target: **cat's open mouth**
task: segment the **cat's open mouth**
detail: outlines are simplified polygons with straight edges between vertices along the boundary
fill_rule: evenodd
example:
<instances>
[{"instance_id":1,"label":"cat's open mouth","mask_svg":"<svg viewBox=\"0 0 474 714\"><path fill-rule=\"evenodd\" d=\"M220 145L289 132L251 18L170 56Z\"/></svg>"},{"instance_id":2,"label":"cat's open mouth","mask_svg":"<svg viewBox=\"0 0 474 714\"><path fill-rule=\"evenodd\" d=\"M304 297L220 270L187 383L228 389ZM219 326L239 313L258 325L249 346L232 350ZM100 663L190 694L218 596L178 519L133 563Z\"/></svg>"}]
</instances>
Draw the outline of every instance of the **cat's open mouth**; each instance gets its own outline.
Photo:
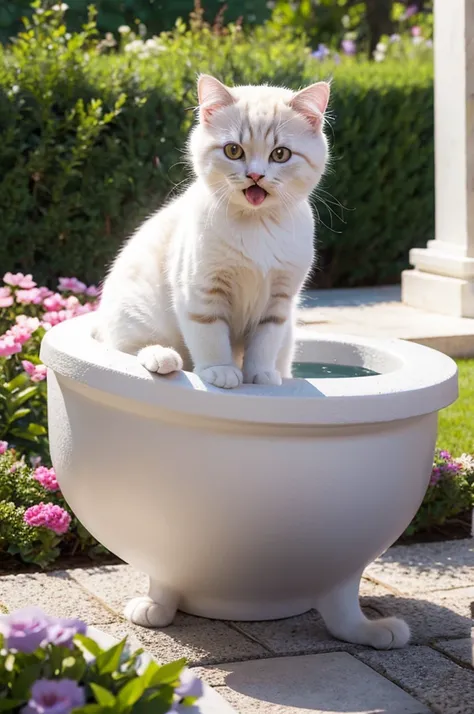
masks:
<instances>
[{"instance_id":1,"label":"cat's open mouth","mask_svg":"<svg viewBox=\"0 0 474 714\"><path fill-rule=\"evenodd\" d=\"M256 184L255 184L243 190L244 195L249 203L254 206L258 206L262 204L268 194L266 190Z\"/></svg>"}]
</instances>

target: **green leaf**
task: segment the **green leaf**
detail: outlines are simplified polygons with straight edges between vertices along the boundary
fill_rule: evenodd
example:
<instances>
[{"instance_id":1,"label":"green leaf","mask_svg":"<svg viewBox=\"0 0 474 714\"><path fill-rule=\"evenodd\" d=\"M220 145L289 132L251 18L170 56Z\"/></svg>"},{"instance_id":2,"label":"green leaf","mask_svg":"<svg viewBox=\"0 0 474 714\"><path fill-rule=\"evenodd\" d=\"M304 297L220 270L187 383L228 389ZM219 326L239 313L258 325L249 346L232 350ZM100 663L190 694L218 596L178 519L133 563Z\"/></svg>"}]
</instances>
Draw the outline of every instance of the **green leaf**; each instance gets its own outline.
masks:
<instances>
[{"instance_id":1,"label":"green leaf","mask_svg":"<svg viewBox=\"0 0 474 714\"><path fill-rule=\"evenodd\" d=\"M117 695L117 701L121 710L123 710L134 705L141 697L147 687L147 683L143 677L138 677L127 682Z\"/></svg>"},{"instance_id":2,"label":"green leaf","mask_svg":"<svg viewBox=\"0 0 474 714\"><path fill-rule=\"evenodd\" d=\"M102 705L98 704L88 704L82 707L73 709L74 714L103 714L104 709Z\"/></svg>"},{"instance_id":3,"label":"green leaf","mask_svg":"<svg viewBox=\"0 0 474 714\"><path fill-rule=\"evenodd\" d=\"M167 714L171 708L174 700L174 690L170 687L165 687L158 692L155 692L147 698L140 699L133 707L132 712L134 714Z\"/></svg>"},{"instance_id":4,"label":"green leaf","mask_svg":"<svg viewBox=\"0 0 474 714\"><path fill-rule=\"evenodd\" d=\"M76 634L74 637L74 642L79 644L84 649L95 657L98 657L102 652L100 646L92 639L84 635Z\"/></svg>"},{"instance_id":5,"label":"green leaf","mask_svg":"<svg viewBox=\"0 0 474 714\"><path fill-rule=\"evenodd\" d=\"M187 659L183 658L174 662L161 666L155 674L151 678L149 682L149 686L152 687L164 684L171 684L176 681L186 665Z\"/></svg>"},{"instance_id":6,"label":"green leaf","mask_svg":"<svg viewBox=\"0 0 474 714\"><path fill-rule=\"evenodd\" d=\"M10 422L13 422L26 416L30 413L31 413L31 410L27 408L21 408L23 409L18 409L12 416L10 419Z\"/></svg>"},{"instance_id":7,"label":"green leaf","mask_svg":"<svg viewBox=\"0 0 474 714\"><path fill-rule=\"evenodd\" d=\"M12 401L15 406L18 407L20 406L34 395L36 394L38 390L37 386L30 386L16 394L14 394Z\"/></svg>"},{"instance_id":8,"label":"green leaf","mask_svg":"<svg viewBox=\"0 0 474 714\"><path fill-rule=\"evenodd\" d=\"M24 704L25 700L17 699L10 699L8 700L0 699L0 712L10 711L18 707L23 704Z\"/></svg>"},{"instance_id":9,"label":"green leaf","mask_svg":"<svg viewBox=\"0 0 474 714\"><path fill-rule=\"evenodd\" d=\"M18 375L13 379L9 382L4 385L9 392L13 392L16 388L17 389L24 385L28 380L28 376L23 373Z\"/></svg>"},{"instance_id":10,"label":"green leaf","mask_svg":"<svg viewBox=\"0 0 474 714\"><path fill-rule=\"evenodd\" d=\"M11 692L12 697L15 698L24 697L29 691L31 686L40 676L42 668L42 662L35 662L23 668L23 669L16 678L13 686Z\"/></svg>"},{"instance_id":11,"label":"green leaf","mask_svg":"<svg viewBox=\"0 0 474 714\"><path fill-rule=\"evenodd\" d=\"M114 706L116 699L114 695L110 691L99 685L91 682L90 686L98 703L108 708Z\"/></svg>"},{"instance_id":12,"label":"green leaf","mask_svg":"<svg viewBox=\"0 0 474 714\"><path fill-rule=\"evenodd\" d=\"M76 656L76 658L71 658L71 664L66 665L63 662L63 670L62 674L67 678L72 679L78 681L82 678L86 670L87 665L85 659L81 656Z\"/></svg>"},{"instance_id":13,"label":"green leaf","mask_svg":"<svg viewBox=\"0 0 474 714\"><path fill-rule=\"evenodd\" d=\"M126 642L126 637L121 642L97 656L95 664L100 675L114 672L119 666L122 653Z\"/></svg>"},{"instance_id":14,"label":"green leaf","mask_svg":"<svg viewBox=\"0 0 474 714\"><path fill-rule=\"evenodd\" d=\"M47 429L42 425L36 424L31 422L28 426L28 432L33 435L35 436L39 436L44 435L47 433Z\"/></svg>"}]
</instances>

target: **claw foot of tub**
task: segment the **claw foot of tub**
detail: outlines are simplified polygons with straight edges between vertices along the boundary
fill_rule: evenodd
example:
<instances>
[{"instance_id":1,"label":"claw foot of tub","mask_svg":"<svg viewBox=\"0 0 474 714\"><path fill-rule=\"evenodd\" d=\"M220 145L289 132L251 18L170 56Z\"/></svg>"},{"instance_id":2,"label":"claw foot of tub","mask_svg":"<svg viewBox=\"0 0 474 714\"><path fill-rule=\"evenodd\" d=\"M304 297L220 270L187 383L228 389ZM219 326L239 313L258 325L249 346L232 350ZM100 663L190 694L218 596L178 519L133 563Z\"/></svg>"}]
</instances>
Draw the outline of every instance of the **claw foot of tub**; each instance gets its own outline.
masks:
<instances>
[{"instance_id":1,"label":"claw foot of tub","mask_svg":"<svg viewBox=\"0 0 474 714\"><path fill-rule=\"evenodd\" d=\"M126 605L124 612L125 617L134 624L149 628L155 628L166 627L172 623L176 614L177 608L177 601L173 598L166 598L166 602L157 602L149 596L135 597Z\"/></svg>"},{"instance_id":2,"label":"claw foot of tub","mask_svg":"<svg viewBox=\"0 0 474 714\"><path fill-rule=\"evenodd\" d=\"M370 646L376 649L386 650L404 647L410 639L410 630L405 621L394 617L388 617L370 621L361 610L359 602L359 588L361 575L360 575L338 586L317 601L316 606L329 632L338 639L352 643Z\"/></svg>"}]
</instances>

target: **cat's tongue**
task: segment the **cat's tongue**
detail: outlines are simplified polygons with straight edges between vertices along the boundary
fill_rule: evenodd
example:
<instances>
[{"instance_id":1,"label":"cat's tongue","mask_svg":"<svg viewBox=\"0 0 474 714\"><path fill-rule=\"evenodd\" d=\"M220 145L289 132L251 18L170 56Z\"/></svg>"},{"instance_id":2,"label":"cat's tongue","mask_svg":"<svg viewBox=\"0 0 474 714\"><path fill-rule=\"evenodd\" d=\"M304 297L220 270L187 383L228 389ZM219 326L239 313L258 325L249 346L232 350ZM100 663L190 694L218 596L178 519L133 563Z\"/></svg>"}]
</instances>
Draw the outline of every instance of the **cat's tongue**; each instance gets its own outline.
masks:
<instances>
[{"instance_id":1,"label":"cat's tongue","mask_svg":"<svg viewBox=\"0 0 474 714\"><path fill-rule=\"evenodd\" d=\"M256 206L262 204L266 197L267 193L264 189L257 185L252 185L244 191L245 196L247 200L251 205Z\"/></svg>"}]
</instances>

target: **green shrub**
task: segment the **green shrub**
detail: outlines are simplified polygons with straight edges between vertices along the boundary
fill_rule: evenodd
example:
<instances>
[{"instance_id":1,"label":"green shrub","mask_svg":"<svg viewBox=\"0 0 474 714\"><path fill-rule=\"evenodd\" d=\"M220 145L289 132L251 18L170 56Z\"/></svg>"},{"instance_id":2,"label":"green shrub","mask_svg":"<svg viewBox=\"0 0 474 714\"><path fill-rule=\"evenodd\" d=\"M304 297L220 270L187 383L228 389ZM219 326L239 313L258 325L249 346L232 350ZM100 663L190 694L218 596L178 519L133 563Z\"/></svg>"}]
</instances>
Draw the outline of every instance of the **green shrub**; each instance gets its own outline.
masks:
<instances>
[{"instance_id":1,"label":"green shrub","mask_svg":"<svg viewBox=\"0 0 474 714\"><path fill-rule=\"evenodd\" d=\"M97 23L101 33L116 32L121 25L133 25L138 21L145 24L152 34L171 30L179 17L187 17L195 6L200 7L194 0L95 0L98 12ZM202 3L207 21L212 22L225 7L225 21L234 21L241 17L243 21L250 24L263 22L270 14L266 0L206 0ZM23 16L32 17L31 0L5 0L0 6L0 42L7 42L21 30L21 20ZM87 19L89 0L68 0L67 26L69 31L78 31ZM44 7L52 7L60 0L46 0Z\"/></svg>"},{"instance_id":2,"label":"green shrub","mask_svg":"<svg viewBox=\"0 0 474 714\"><path fill-rule=\"evenodd\" d=\"M320 78L333 77L330 136L333 161L315 204L320 217L317 283L322 286L380 284L398 280L410 247L425 244L433 233L433 120L432 71L430 62L385 62L377 64L346 57L339 66L314 59L301 36L269 26L257 27L250 35L233 26L219 36L197 22L190 31L182 24L147 47L136 39L140 50L106 54L95 33L93 18L81 33L68 35L60 12L48 11L36 15L10 50L0 51L0 157L1 265L31 273L50 282L60 275L75 274L89 281L98 281L120 244L141 219L163 202L186 175L182 162L182 150L192 119L197 71L212 72L228 83L274 83L297 87Z\"/></svg>"}]
</instances>

